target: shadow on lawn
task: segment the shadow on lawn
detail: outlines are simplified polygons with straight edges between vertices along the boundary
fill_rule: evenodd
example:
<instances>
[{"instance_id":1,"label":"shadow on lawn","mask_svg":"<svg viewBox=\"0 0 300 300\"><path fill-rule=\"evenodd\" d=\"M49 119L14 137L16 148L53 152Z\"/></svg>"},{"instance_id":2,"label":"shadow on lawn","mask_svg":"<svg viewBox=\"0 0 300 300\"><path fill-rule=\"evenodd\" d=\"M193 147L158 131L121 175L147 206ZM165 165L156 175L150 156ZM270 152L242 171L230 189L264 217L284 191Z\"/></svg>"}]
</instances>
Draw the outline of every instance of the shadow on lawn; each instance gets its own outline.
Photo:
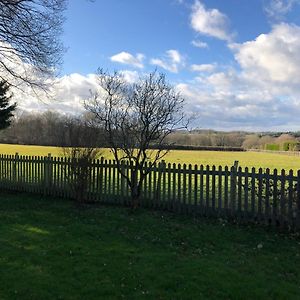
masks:
<instances>
[{"instance_id":1,"label":"shadow on lawn","mask_svg":"<svg viewBox=\"0 0 300 300\"><path fill-rule=\"evenodd\" d=\"M0 274L1 282L0 299L97 299L102 298L125 299L184 299L219 298L252 299L286 298L295 299L300 295L299 251L300 240L259 228L233 226L222 221L194 220L160 212L149 212L142 210L137 214L131 215L123 208L113 207L96 207L92 209L79 210L72 206L72 202L21 194L7 194L1 196L0 207Z\"/></svg>"}]
</instances>

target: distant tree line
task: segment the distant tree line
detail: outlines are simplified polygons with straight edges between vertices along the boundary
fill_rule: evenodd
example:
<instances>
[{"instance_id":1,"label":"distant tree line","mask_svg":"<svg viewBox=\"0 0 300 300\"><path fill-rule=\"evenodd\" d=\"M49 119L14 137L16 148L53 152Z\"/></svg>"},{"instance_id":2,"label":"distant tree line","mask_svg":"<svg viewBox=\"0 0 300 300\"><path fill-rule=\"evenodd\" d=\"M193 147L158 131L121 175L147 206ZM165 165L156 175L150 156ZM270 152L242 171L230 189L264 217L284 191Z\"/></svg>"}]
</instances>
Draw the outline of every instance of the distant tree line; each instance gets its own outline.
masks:
<instances>
[{"instance_id":1,"label":"distant tree line","mask_svg":"<svg viewBox=\"0 0 300 300\"><path fill-rule=\"evenodd\" d=\"M226 132L210 130L194 130L189 132L178 131L169 136L168 138L173 144L189 146L222 147L240 147L246 149L261 149L268 150L269 145L276 145L274 150L299 150L297 149L286 149L287 145L296 145L300 141L299 136L299 132L291 132L287 133L281 132L253 133L238 131Z\"/></svg>"},{"instance_id":2,"label":"distant tree line","mask_svg":"<svg viewBox=\"0 0 300 300\"><path fill-rule=\"evenodd\" d=\"M105 146L104 142L102 138L101 129L94 126L92 120L87 114L79 116L71 116L52 111L48 111L43 113L24 113L15 117L12 121L10 127L1 131L0 132L0 143L34 145L69 147L78 147Z\"/></svg>"},{"instance_id":3,"label":"distant tree line","mask_svg":"<svg viewBox=\"0 0 300 300\"><path fill-rule=\"evenodd\" d=\"M9 128L0 131L0 143L19 144L38 145L66 147L75 146L83 146L108 147L108 144L101 133L103 129L93 123L92 115L87 113L77 117L66 115L53 111L48 111L43 113L26 113L20 114L13 119ZM169 135L167 138L168 143L181 148L185 146L194 147L241 147L245 149L264 149L285 150L287 143L291 144L299 142L299 132L288 132L290 133L278 132L252 133L239 131L226 132L210 130L195 130L189 131L179 130ZM298 149L288 149L291 150L300 150Z\"/></svg>"}]
</instances>

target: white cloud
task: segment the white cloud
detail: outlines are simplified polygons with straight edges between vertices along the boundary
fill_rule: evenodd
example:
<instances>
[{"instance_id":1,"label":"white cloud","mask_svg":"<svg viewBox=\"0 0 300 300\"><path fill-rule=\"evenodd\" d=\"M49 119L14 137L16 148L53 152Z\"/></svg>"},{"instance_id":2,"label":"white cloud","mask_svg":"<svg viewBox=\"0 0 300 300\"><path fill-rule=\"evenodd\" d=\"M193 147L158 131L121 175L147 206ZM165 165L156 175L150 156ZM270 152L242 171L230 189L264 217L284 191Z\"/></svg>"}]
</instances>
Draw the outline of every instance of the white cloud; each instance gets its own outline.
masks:
<instances>
[{"instance_id":1,"label":"white cloud","mask_svg":"<svg viewBox=\"0 0 300 300\"><path fill-rule=\"evenodd\" d=\"M242 80L234 81L239 74L232 75L227 77L224 72L223 76L214 76L215 81L213 81L211 76L201 82L187 83L177 85L177 89L181 92L182 96L186 99L187 103L186 110L194 112L197 116L196 126L203 128L212 128L222 130L253 130L257 131L276 130L299 130L298 119L300 111L299 101L294 102L291 98L285 101L273 95L267 90L259 90L254 86L250 86ZM223 82L223 86L218 84Z\"/></svg>"},{"instance_id":2,"label":"white cloud","mask_svg":"<svg viewBox=\"0 0 300 300\"><path fill-rule=\"evenodd\" d=\"M31 88L33 89L37 86L42 86L46 88L47 80L52 79L52 72L45 70L45 72L41 72L35 67L24 60L24 58L20 57L17 51L8 43L4 42L0 40L0 79L2 78L12 85L21 89L26 89L31 83Z\"/></svg>"},{"instance_id":3,"label":"white cloud","mask_svg":"<svg viewBox=\"0 0 300 300\"><path fill-rule=\"evenodd\" d=\"M269 0L265 6L264 9L268 17L269 17L272 19L279 20L283 18L284 18L284 16L292 10L293 6L300 3L300 1L298 0Z\"/></svg>"},{"instance_id":4,"label":"white cloud","mask_svg":"<svg viewBox=\"0 0 300 300\"><path fill-rule=\"evenodd\" d=\"M240 64L238 68L224 66L219 70L220 66L212 64L203 64L190 66L196 72L194 80L178 83L177 88L187 100L186 111L191 112L196 112L199 117L196 125L204 128L254 130L299 130L300 100L300 54L300 27L293 25L282 23L274 26L270 32L259 35L256 39L243 43L230 44L229 48L233 53L237 63ZM57 83L52 86L51 91L54 101L49 101L45 104L37 99L36 95L28 93L23 95L18 91L14 91L15 99L18 103L20 108L29 111L40 111L51 109L66 113L79 113L83 111L83 100L89 98L89 90L97 89L97 79L95 73L85 76L78 74L70 74L57 79ZM185 63L184 57L176 50L168 50L164 57L154 59L150 62L156 64L176 73ZM133 83L140 75L140 70L136 71L123 70L122 72L126 80Z\"/></svg>"},{"instance_id":5,"label":"white cloud","mask_svg":"<svg viewBox=\"0 0 300 300\"><path fill-rule=\"evenodd\" d=\"M243 69L248 77L261 82L281 83L287 85L300 84L300 27L283 23L275 25L270 33L259 35L255 40L246 42L241 44L231 44L230 47L235 53L235 58Z\"/></svg>"},{"instance_id":6,"label":"white cloud","mask_svg":"<svg viewBox=\"0 0 300 300\"><path fill-rule=\"evenodd\" d=\"M140 75L139 72L135 71L125 70L121 70L120 72L124 77L125 81L130 82L128 83L133 83L137 81L138 80Z\"/></svg>"},{"instance_id":7,"label":"white cloud","mask_svg":"<svg viewBox=\"0 0 300 300\"><path fill-rule=\"evenodd\" d=\"M172 50L168 50L163 58L155 58L151 59L150 63L154 65L160 66L162 68L170 72L177 73L179 73L178 72L180 68L185 66L185 61L184 57L180 54L178 50L176 50L170 49Z\"/></svg>"},{"instance_id":8,"label":"white cloud","mask_svg":"<svg viewBox=\"0 0 300 300\"><path fill-rule=\"evenodd\" d=\"M228 17L217 9L206 9L204 5L200 1L196 0L193 6L191 15L190 20L192 28L197 32L205 35L214 37L223 40L229 41L232 39L232 35L229 31L229 21Z\"/></svg>"},{"instance_id":9,"label":"white cloud","mask_svg":"<svg viewBox=\"0 0 300 300\"><path fill-rule=\"evenodd\" d=\"M192 45L198 48L208 48L208 44L199 40L193 40L191 43Z\"/></svg>"},{"instance_id":10,"label":"white cloud","mask_svg":"<svg viewBox=\"0 0 300 300\"><path fill-rule=\"evenodd\" d=\"M282 23L274 26L269 33L259 35L256 39L243 43L229 45L239 66L238 68L228 67L222 67L222 71L211 73L202 72L194 78L194 81L180 84L177 87L188 102L188 109L198 113L199 117L197 125L204 128L254 130L299 130L300 100L300 26Z\"/></svg>"},{"instance_id":11,"label":"white cloud","mask_svg":"<svg viewBox=\"0 0 300 300\"><path fill-rule=\"evenodd\" d=\"M193 71L200 72L212 72L216 69L216 65L214 64L195 64L191 65L191 67L192 72Z\"/></svg>"},{"instance_id":12,"label":"white cloud","mask_svg":"<svg viewBox=\"0 0 300 300\"><path fill-rule=\"evenodd\" d=\"M85 111L84 106L84 101L90 99L90 91L102 91L99 88L97 76L96 74L89 74L85 76L77 73L71 73L73 74L66 75L56 79L50 84L51 88L48 92L48 99L44 93L39 96L29 89L22 91L17 89L13 89L14 96L12 100L18 102L18 109L22 111L35 112L39 112L49 110L57 111L64 114L79 114ZM132 83L138 79L140 74L135 71L125 70L121 70L120 73L123 74L125 80Z\"/></svg>"},{"instance_id":13,"label":"white cloud","mask_svg":"<svg viewBox=\"0 0 300 300\"><path fill-rule=\"evenodd\" d=\"M48 93L48 99L45 94L41 94L40 97L29 89L23 91L17 90L13 90L14 95L13 100L17 102L20 110L32 112L38 112L48 110L53 110L67 114L76 114L84 111L83 102L90 97L90 90L95 90L97 87L97 79L95 74L90 74L86 76L80 74L74 73L56 79L51 85L51 87Z\"/></svg>"},{"instance_id":14,"label":"white cloud","mask_svg":"<svg viewBox=\"0 0 300 300\"><path fill-rule=\"evenodd\" d=\"M139 53L135 56L127 52L124 52L124 51L110 57L110 60L114 62L118 62L118 63L131 65L138 68L144 68L143 61L145 57L143 54Z\"/></svg>"}]
</instances>

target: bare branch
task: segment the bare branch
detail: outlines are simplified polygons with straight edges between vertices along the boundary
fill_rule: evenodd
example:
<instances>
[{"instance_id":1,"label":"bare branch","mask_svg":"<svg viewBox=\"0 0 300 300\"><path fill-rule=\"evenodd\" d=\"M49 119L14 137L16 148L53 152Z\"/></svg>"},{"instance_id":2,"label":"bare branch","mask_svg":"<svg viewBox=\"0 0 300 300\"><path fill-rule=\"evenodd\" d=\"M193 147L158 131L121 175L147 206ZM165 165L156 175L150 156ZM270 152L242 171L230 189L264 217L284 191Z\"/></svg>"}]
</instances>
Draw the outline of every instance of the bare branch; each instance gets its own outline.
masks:
<instances>
[{"instance_id":1,"label":"bare branch","mask_svg":"<svg viewBox=\"0 0 300 300\"><path fill-rule=\"evenodd\" d=\"M24 83L33 88L39 88L46 89L45 81L56 72L61 60L63 48L59 38L62 31L62 25L64 20L63 13L66 7L66 0L0 0L0 78L4 78L13 86L19 87Z\"/></svg>"},{"instance_id":2,"label":"bare branch","mask_svg":"<svg viewBox=\"0 0 300 300\"><path fill-rule=\"evenodd\" d=\"M121 174L127 181L130 187L134 206L139 197L143 180L150 171L151 167L167 154L168 150L163 150L166 143L167 136L176 130L186 126L182 123L185 119L183 112L184 99L181 96L165 79L165 75L154 72L132 84L126 82L122 74L115 72L112 75L99 68L98 73L99 91L91 94L91 98L85 102L85 106L88 111L93 113L99 125L103 127L106 133L107 139L118 165L118 169ZM121 167L121 161L128 161L131 165L131 177L127 176L123 171ZM158 149L152 149L154 145Z\"/></svg>"}]
</instances>

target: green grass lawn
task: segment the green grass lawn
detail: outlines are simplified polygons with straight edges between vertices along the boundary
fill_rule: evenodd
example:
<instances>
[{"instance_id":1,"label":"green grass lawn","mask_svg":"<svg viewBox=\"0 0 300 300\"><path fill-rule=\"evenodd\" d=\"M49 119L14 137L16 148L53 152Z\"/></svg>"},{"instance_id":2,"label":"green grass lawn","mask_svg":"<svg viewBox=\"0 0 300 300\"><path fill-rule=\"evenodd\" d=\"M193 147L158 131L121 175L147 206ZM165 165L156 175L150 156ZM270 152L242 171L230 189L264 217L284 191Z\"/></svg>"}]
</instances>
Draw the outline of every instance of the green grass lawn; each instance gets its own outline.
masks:
<instances>
[{"instance_id":1,"label":"green grass lawn","mask_svg":"<svg viewBox=\"0 0 300 300\"><path fill-rule=\"evenodd\" d=\"M0 194L0 299L144 299L300 299L300 238L276 233L263 228L241 226L204 219L195 220L162 212L141 211L131 215L126 208L97 206L78 209L71 202L50 198L45 198L24 194Z\"/></svg>"},{"instance_id":2,"label":"green grass lawn","mask_svg":"<svg viewBox=\"0 0 300 300\"><path fill-rule=\"evenodd\" d=\"M253 168L251 167L260 168L270 168L271 170L276 168L279 170L284 169L288 172L291 168L296 172L300 167L300 156L290 156L281 154L271 153L247 152L234 152L212 151L195 151L173 150L165 157L166 163L194 164L201 165L232 166L235 160L239 160L239 166ZM39 156L45 156L50 153L54 156L61 156L62 152L60 148L54 147L38 146L16 145L0 144L0 154L15 154L17 151L20 155ZM107 159L113 159L113 156L109 149L103 149L102 154Z\"/></svg>"}]
</instances>

